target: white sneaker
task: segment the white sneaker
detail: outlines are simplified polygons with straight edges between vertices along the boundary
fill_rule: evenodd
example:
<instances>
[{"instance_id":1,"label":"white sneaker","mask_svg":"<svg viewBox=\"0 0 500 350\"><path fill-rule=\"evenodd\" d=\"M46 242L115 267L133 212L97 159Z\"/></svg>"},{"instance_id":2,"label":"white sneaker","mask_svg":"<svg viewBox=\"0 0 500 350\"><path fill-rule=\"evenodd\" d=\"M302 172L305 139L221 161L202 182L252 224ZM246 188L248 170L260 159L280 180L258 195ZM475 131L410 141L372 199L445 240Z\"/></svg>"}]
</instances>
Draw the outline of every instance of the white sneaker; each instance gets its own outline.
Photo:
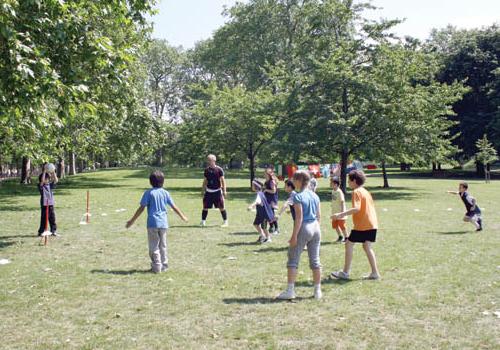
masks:
<instances>
[{"instance_id":1,"label":"white sneaker","mask_svg":"<svg viewBox=\"0 0 500 350\"><path fill-rule=\"evenodd\" d=\"M368 280L378 280L380 279L380 275L374 273L370 273L370 274L363 277L363 279Z\"/></svg>"},{"instance_id":2,"label":"white sneaker","mask_svg":"<svg viewBox=\"0 0 500 350\"><path fill-rule=\"evenodd\" d=\"M289 290L287 289L276 297L276 299L283 300L292 300L296 298L295 291L293 290Z\"/></svg>"},{"instance_id":3,"label":"white sneaker","mask_svg":"<svg viewBox=\"0 0 500 350\"><path fill-rule=\"evenodd\" d=\"M206 227L206 222L205 221L201 221L200 226L201 227Z\"/></svg>"},{"instance_id":4,"label":"white sneaker","mask_svg":"<svg viewBox=\"0 0 500 350\"><path fill-rule=\"evenodd\" d=\"M349 278L349 274L341 270L342 271L335 271L330 274L330 277L338 279L348 280Z\"/></svg>"},{"instance_id":5,"label":"white sneaker","mask_svg":"<svg viewBox=\"0 0 500 350\"><path fill-rule=\"evenodd\" d=\"M227 227L229 226L228 221L224 221L224 222L221 226L222 228Z\"/></svg>"},{"instance_id":6,"label":"white sneaker","mask_svg":"<svg viewBox=\"0 0 500 350\"><path fill-rule=\"evenodd\" d=\"M322 297L322 292L321 288L315 288L314 291L314 298L317 299L321 299Z\"/></svg>"},{"instance_id":7,"label":"white sneaker","mask_svg":"<svg viewBox=\"0 0 500 350\"><path fill-rule=\"evenodd\" d=\"M271 243L272 241L272 239L270 235L269 237L265 238L266 239L262 242L265 243Z\"/></svg>"}]
</instances>

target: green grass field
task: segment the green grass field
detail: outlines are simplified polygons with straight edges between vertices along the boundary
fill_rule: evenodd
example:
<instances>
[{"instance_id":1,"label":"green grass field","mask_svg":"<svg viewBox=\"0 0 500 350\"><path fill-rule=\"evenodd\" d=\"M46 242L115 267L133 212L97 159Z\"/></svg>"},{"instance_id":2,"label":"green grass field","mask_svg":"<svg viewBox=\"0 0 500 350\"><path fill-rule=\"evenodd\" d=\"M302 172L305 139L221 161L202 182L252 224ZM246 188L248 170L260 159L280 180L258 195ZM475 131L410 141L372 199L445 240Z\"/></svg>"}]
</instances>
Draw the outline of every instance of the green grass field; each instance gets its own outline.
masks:
<instances>
[{"instance_id":1,"label":"green grass field","mask_svg":"<svg viewBox=\"0 0 500 350\"><path fill-rule=\"evenodd\" d=\"M248 190L248 180L243 173L227 174L229 190L228 208L230 228L220 229L220 213L210 210L207 228L199 228L201 171L166 171L166 185L177 204L191 220L186 224L170 213L169 249L170 271L159 275L148 273L149 263L144 215L130 231L123 227L136 209L143 190L149 187L146 169L134 170L113 170L76 176L61 183L56 192L56 210L61 238L52 239L45 248L35 236L39 220L39 197L35 186L25 187L9 182L0 185L0 259L9 259L12 263L0 266L0 329L2 349L378 349L498 349L500 345L500 209L499 205L500 181L487 184L471 180L470 191L484 210L485 231L477 235L471 225L461 222L464 208L458 197L445 194L446 189L456 190L458 180L440 180L409 177L391 180L392 189L380 189L381 177L369 177L368 184L376 202L381 227L375 248L382 276L381 281L362 281L361 276L370 270L361 247L356 247L351 282L329 281L328 274L343 265L343 246L334 244L335 237L327 219L322 222L323 300L311 299L313 290L306 255L302 257L297 286L298 301L278 302L273 299L286 285L286 254L291 225L289 216L281 219L282 233L269 245L254 245L257 236L252 227L253 214L245 209L254 196ZM91 224L79 225L85 206L85 192L91 192ZM323 217L329 217L327 181L320 180Z\"/></svg>"}]
</instances>

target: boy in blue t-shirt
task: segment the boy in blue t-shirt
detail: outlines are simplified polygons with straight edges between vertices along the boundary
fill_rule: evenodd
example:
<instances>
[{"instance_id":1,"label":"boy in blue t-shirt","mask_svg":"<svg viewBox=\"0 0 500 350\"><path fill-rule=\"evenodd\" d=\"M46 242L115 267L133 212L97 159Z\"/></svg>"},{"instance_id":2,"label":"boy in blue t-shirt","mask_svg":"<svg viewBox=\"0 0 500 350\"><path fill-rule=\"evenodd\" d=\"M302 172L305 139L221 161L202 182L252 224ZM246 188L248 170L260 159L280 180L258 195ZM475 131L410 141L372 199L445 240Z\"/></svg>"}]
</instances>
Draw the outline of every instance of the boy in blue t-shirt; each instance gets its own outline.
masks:
<instances>
[{"instance_id":1,"label":"boy in blue t-shirt","mask_svg":"<svg viewBox=\"0 0 500 350\"><path fill-rule=\"evenodd\" d=\"M167 245L167 237L166 235L168 227L167 214L167 205L171 207L184 222L189 221L179 208L176 207L168 191L163 189L164 179L164 174L158 170L151 173L149 178L152 189L145 191L140 202L140 205L133 217L127 222L126 227L131 227L147 206L148 215L147 222L149 253L151 261L152 272L157 273L167 270L168 266Z\"/></svg>"}]
</instances>

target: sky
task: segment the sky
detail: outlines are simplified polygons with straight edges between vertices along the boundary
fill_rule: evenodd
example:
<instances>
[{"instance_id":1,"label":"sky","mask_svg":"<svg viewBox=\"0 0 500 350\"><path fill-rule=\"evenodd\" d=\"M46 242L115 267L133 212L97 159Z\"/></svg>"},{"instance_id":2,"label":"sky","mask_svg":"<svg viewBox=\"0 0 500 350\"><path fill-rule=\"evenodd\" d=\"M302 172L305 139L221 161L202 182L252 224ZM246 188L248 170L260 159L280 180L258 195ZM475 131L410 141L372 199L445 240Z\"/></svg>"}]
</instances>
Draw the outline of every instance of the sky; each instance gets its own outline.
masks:
<instances>
[{"instance_id":1,"label":"sky","mask_svg":"<svg viewBox=\"0 0 500 350\"><path fill-rule=\"evenodd\" d=\"M405 22L395 28L395 32L401 36L408 35L422 39L426 39L433 28L441 28L450 24L460 28L472 28L490 25L496 22L500 24L500 0L372 0L372 4L383 9L367 12L366 16L374 19L383 18L394 19L392 18L406 19ZM168 40L169 44L191 48L199 41L209 38L215 30L224 24L225 20L222 14L224 7L234 5L237 0L159 0L159 14L153 17L154 27L154 37Z\"/></svg>"}]
</instances>

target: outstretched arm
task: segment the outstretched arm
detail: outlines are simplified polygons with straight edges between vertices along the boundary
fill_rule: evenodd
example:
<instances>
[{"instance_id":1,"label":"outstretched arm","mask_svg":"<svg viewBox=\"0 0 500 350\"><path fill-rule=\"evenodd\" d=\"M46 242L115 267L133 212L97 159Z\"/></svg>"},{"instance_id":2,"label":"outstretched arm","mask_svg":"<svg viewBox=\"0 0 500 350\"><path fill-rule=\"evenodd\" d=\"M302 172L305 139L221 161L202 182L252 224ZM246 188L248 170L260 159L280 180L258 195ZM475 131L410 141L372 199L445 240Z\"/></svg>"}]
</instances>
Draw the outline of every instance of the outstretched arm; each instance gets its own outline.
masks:
<instances>
[{"instance_id":1,"label":"outstretched arm","mask_svg":"<svg viewBox=\"0 0 500 350\"><path fill-rule=\"evenodd\" d=\"M177 215L185 222L188 222L188 219L184 214L177 206L173 205L172 204L172 208Z\"/></svg>"},{"instance_id":2,"label":"outstretched arm","mask_svg":"<svg viewBox=\"0 0 500 350\"><path fill-rule=\"evenodd\" d=\"M126 224L126 228L130 228L134 223L140 216L143 212L145 208L144 206L140 206L137 210L134 215Z\"/></svg>"},{"instance_id":3,"label":"outstretched arm","mask_svg":"<svg viewBox=\"0 0 500 350\"><path fill-rule=\"evenodd\" d=\"M460 193L457 191L447 191L447 193L457 195Z\"/></svg>"}]
</instances>

